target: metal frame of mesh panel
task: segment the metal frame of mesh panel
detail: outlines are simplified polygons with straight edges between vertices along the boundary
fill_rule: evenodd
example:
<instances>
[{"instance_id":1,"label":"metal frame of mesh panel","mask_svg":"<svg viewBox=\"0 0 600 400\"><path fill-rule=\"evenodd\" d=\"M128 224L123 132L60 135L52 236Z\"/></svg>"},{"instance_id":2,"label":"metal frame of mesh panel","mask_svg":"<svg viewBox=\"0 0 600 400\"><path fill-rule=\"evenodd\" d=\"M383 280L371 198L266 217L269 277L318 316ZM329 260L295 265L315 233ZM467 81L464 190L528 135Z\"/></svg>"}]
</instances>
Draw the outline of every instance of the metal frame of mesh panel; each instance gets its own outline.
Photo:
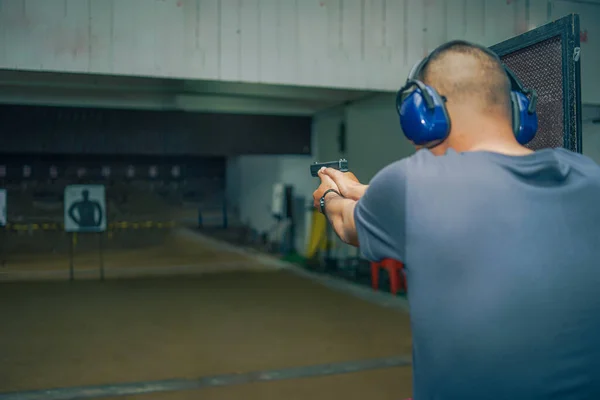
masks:
<instances>
[{"instance_id":1,"label":"metal frame of mesh panel","mask_svg":"<svg viewBox=\"0 0 600 400\"><path fill-rule=\"evenodd\" d=\"M527 146L535 150L544 148L563 147L576 152L582 153L581 118L580 44L579 15L572 14L490 47L519 78L527 88L535 89L538 94L537 106L539 126L536 136Z\"/></svg>"}]
</instances>

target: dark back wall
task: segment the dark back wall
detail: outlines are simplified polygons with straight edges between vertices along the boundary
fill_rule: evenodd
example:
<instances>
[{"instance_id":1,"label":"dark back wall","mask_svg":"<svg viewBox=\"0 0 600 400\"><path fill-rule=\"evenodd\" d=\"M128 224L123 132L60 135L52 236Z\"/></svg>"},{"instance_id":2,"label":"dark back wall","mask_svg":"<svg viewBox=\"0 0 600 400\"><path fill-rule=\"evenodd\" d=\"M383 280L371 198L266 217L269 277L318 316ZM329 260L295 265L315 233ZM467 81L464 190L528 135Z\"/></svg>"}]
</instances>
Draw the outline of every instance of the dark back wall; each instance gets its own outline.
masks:
<instances>
[{"instance_id":1,"label":"dark back wall","mask_svg":"<svg viewBox=\"0 0 600 400\"><path fill-rule=\"evenodd\" d=\"M224 181L226 168L226 157L178 156L108 155L83 155L15 154L0 153L0 182L13 183L25 181L45 181L53 179L85 182L92 182L110 180L125 181L129 180L168 181L203 180ZM131 168L134 172L133 177L128 174Z\"/></svg>"},{"instance_id":2,"label":"dark back wall","mask_svg":"<svg viewBox=\"0 0 600 400\"><path fill-rule=\"evenodd\" d=\"M134 155L179 156L184 155L207 156L226 156L248 154L310 154L311 144L311 117L299 117L200 113L176 111L155 111L7 105L1 105L0 110L0 153L39 154Z\"/></svg>"},{"instance_id":3,"label":"dark back wall","mask_svg":"<svg viewBox=\"0 0 600 400\"><path fill-rule=\"evenodd\" d=\"M205 209L222 209L225 196L226 157L181 156L55 155L0 154L0 186L8 189L9 211L12 215L35 220L39 213L35 202L61 201L65 186L75 184L102 184L106 186L108 197L121 204L126 197L145 195L150 203L144 200L136 207L134 203L127 205L130 215L142 212L152 206L156 208L158 203L165 209L182 201L200 202ZM160 208L153 210L159 214L163 213ZM134 172L134 176L127 174L132 168Z\"/></svg>"}]
</instances>

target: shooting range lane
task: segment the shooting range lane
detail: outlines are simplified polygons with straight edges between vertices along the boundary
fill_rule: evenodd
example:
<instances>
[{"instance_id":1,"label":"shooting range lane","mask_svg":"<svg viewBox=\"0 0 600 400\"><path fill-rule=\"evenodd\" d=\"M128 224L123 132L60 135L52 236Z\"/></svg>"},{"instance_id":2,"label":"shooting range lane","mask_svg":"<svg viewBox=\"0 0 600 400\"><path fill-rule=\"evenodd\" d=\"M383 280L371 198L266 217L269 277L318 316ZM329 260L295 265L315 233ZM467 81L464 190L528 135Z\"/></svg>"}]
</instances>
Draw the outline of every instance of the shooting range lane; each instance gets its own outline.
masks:
<instances>
[{"instance_id":1,"label":"shooting range lane","mask_svg":"<svg viewBox=\"0 0 600 400\"><path fill-rule=\"evenodd\" d=\"M112 208L106 208L105 194L102 185L72 185L65 188L64 224L57 222L13 223L2 229L2 267L0 271L0 281L51 279L65 280L71 277L71 266L74 279L98 279L103 273L106 278L158 276L233 270L261 270L270 269L249 256L229 250L215 250L211 244L200 243L182 227L181 221L194 220L197 215L197 207L172 207L157 195L147 191L134 190L130 188L109 191L108 203L113 204ZM95 201L100 205L101 213L93 209L88 214L96 217L112 215L109 223L103 217L98 232L81 230L77 224L72 223L71 211L78 215L77 203L81 203L83 190L88 190L91 203ZM43 215L36 217L41 221L58 221L63 207L62 202L46 210L37 202L25 199L12 199L13 204L21 207L19 215L28 215L43 211ZM124 192L128 200L125 204L115 204L120 192ZM13 197L17 198L20 193L13 191Z\"/></svg>"},{"instance_id":2,"label":"shooting range lane","mask_svg":"<svg viewBox=\"0 0 600 400\"><path fill-rule=\"evenodd\" d=\"M94 233L88 234L77 234L75 247L71 256L73 261L75 279L98 279L100 264L103 264L107 278L126 277L139 277L218 272L237 270L254 270L261 271L274 269L245 254L231 251L216 249L194 238L184 229L132 229L114 231L111 235ZM58 251L53 253L48 250L8 254L6 263L0 271L0 281L35 279L69 279L69 265L68 242L73 238L65 232L35 232L36 237L43 241L39 246L47 246L57 242ZM11 233L6 235L10 245L14 248L19 242L30 247L37 247L27 235L19 236ZM99 235L103 235L101 244Z\"/></svg>"},{"instance_id":3,"label":"shooting range lane","mask_svg":"<svg viewBox=\"0 0 600 400\"><path fill-rule=\"evenodd\" d=\"M7 240L6 262L0 272L0 318L7 322L0 331L0 399L50 399L97 398L116 396L160 398L167 396L198 396L199 391L214 398L243 397L290 397L292 393L330 393L337 390L352 393L394 392L410 394L410 333L405 301L331 278L295 269L273 258L244 250L204 236L180 223L195 215L195 209L175 210L146 191L139 196L127 187L128 202L101 214L113 213L103 232L65 231L72 203L81 199L84 188L78 187L65 209L54 206L45 213L55 221L63 210L65 225L40 218L10 225L5 231ZM402 369L407 379L386 383L391 371ZM88 185L90 201L103 197L93 192L93 185ZM107 203L115 203L115 190L107 193ZM106 280L100 283L100 265L104 266ZM17 282L50 278L56 281ZM223 385L214 388L211 376ZM74 281L69 282L72 261ZM100 215L90 207L89 214ZM31 203L19 202L20 208Z\"/></svg>"},{"instance_id":4,"label":"shooting range lane","mask_svg":"<svg viewBox=\"0 0 600 400\"><path fill-rule=\"evenodd\" d=\"M0 318L7 322L0 331L2 349L0 368L0 393L83 386L198 378L215 375L285 369L353 361L362 370L365 360L410 356L411 344L408 315L391 308L385 308L332 289L284 270L269 272L243 272L208 274L201 277L94 281L20 283L3 283L0 293ZM335 376L295 380L272 382L208 389L217 398L228 398L226 391L255 392L258 399L261 394L292 391L314 389L322 385L338 391L340 379L377 387L389 369L353 373L359 378ZM408 390L410 378L391 386Z\"/></svg>"},{"instance_id":5,"label":"shooting range lane","mask_svg":"<svg viewBox=\"0 0 600 400\"><path fill-rule=\"evenodd\" d=\"M238 270L273 270L248 255L231 251L217 250L192 238L184 229L141 229L115 230L110 236L104 233L77 234L72 257L75 279L98 279L100 273L99 268L103 264L107 278L156 276ZM6 257L6 262L0 272L0 281L36 279L55 279L64 280L69 278L69 243L74 237L60 231L35 231L34 236L40 240L34 243L27 233L20 236L11 232L5 234L7 245L13 248L21 245L33 249L29 252L11 252ZM55 246L56 251L35 248Z\"/></svg>"}]
</instances>

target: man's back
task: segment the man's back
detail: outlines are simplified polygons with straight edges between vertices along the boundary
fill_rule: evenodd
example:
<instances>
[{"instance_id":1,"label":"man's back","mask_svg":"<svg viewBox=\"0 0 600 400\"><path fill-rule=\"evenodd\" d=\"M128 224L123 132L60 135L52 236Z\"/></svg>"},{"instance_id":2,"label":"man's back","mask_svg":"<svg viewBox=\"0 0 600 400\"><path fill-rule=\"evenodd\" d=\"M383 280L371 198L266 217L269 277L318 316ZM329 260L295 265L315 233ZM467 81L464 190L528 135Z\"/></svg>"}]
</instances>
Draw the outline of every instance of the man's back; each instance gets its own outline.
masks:
<instances>
[{"instance_id":1,"label":"man's back","mask_svg":"<svg viewBox=\"0 0 600 400\"><path fill-rule=\"evenodd\" d=\"M452 151L437 158L425 150L385 169L373 181L371 186L390 187L387 207L382 206L378 217L371 216L368 195L358 203L355 213L361 248L365 240L368 258L397 257L406 264L414 348L414 399L600 399L600 243L600 168L585 157L560 149L540 151L527 156L515 157L486 152L458 153ZM397 219L397 229L383 221L401 214L391 211L394 207L403 207L404 220ZM370 238L373 234L383 236L377 240ZM397 254L389 250L397 245ZM369 231L376 226L379 232Z\"/></svg>"}]
</instances>

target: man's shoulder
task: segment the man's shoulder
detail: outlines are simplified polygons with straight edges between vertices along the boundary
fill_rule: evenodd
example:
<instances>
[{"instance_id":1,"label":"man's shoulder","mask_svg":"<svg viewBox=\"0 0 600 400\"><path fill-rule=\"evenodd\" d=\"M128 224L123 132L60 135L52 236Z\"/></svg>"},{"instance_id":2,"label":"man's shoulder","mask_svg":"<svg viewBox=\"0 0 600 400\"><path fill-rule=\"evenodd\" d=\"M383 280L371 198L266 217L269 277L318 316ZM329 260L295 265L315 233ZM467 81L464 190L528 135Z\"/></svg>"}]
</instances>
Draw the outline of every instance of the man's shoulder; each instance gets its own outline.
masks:
<instances>
[{"instance_id":1,"label":"man's shoulder","mask_svg":"<svg viewBox=\"0 0 600 400\"><path fill-rule=\"evenodd\" d=\"M389 165L382 171L389 175L403 176L408 179L414 178L418 179L437 176L443 170L447 168L452 164L456 164L456 167L460 168L460 160L458 160L455 153L442 156L437 156L426 149L421 149L410 156Z\"/></svg>"},{"instance_id":2,"label":"man's shoulder","mask_svg":"<svg viewBox=\"0 0 600 400\"><path fill-rule=\"evenodd\" d=\"M408 165L412 156L392 162L387 165L380 170L375 174L371 180L371 182L378 181L383 179L387 179L395 177L400 177L404 176Z\"/></svg>"},{"instance_id":3,"label":"man's shoulder","mask_svg":"<svg viewBox=\"0 0 600 400\"><path fill-rule=\"evenodd\" d=\"M370 185L381 186L392 184L396 187L403 187L405 181L412 178L420 176L432 176L436 175L435 171L440 168L440 162L442 157L437 157L427 150L420 150L409 156L396 161L389 164L378 172L370 181Z\"/></svg>"},{"instance_id":4,"label":"man's shoulder","mask_svg":"<svg viewBox=\"0 0 600 400\"><path fill-rule=\"evenodd\" d=\"M425 167L432 166L438 157L437 157L427 150L420 150L409 156L404 158L403 158L392 163L383 168L378 174L390 175L397 174L404 174L411 169L419 167Z\"/></svg>"},{"instance_id":5,"label":"man's shoulder","mask_svg":"<svg viewBox=\"0 0 600 400\"><path fill-rule=\"evenodd\" d=\"M560 163L581 171L588 176L596 174L600 180L600 166L588 156L561 148L547 149L539 151L530 156L522 157L512 157L494 153L460 153L450 150L443 156L436 156L426 149L420 150L410 156L394 162L386 166L375 175L372 182L394 180L405 178L425 179L430 178L441 178L446 175L456 176L457 171L461 171L459 175L464 178L473 174L477 175L497 172L499 168L510 166L517 169L521 167L528 168L533 165L553 164Z\"/></svg>"},{"instance_id":6,"label":"man's shoulder","mask_svg":"<svg viewBox=\"0 0 600 400\"><path fill-rule=\"evenodd\" d=\"M596 183L600 183L600 167L597 162L588 156L580 153L574 152L564 148L541 149L533 154L537 157L532 160L537 164L541 166L545 165L547 169L553 168L559 171L571 180L584 180Z\"/></svg>"},{"instance_id":7,"label":"man's shoulder","mask_svg":"<svg viewBox=\"0 0 600 400\"><path fill-rule=\"evenodd\" d=\"M556 156L559 159L574 165L579 165L596 171L600 174L600 167L597 162L590 157L586 155L579 153L574 152L563 148L557 148L551 150Z\"/></svg>"}]
</instances>

